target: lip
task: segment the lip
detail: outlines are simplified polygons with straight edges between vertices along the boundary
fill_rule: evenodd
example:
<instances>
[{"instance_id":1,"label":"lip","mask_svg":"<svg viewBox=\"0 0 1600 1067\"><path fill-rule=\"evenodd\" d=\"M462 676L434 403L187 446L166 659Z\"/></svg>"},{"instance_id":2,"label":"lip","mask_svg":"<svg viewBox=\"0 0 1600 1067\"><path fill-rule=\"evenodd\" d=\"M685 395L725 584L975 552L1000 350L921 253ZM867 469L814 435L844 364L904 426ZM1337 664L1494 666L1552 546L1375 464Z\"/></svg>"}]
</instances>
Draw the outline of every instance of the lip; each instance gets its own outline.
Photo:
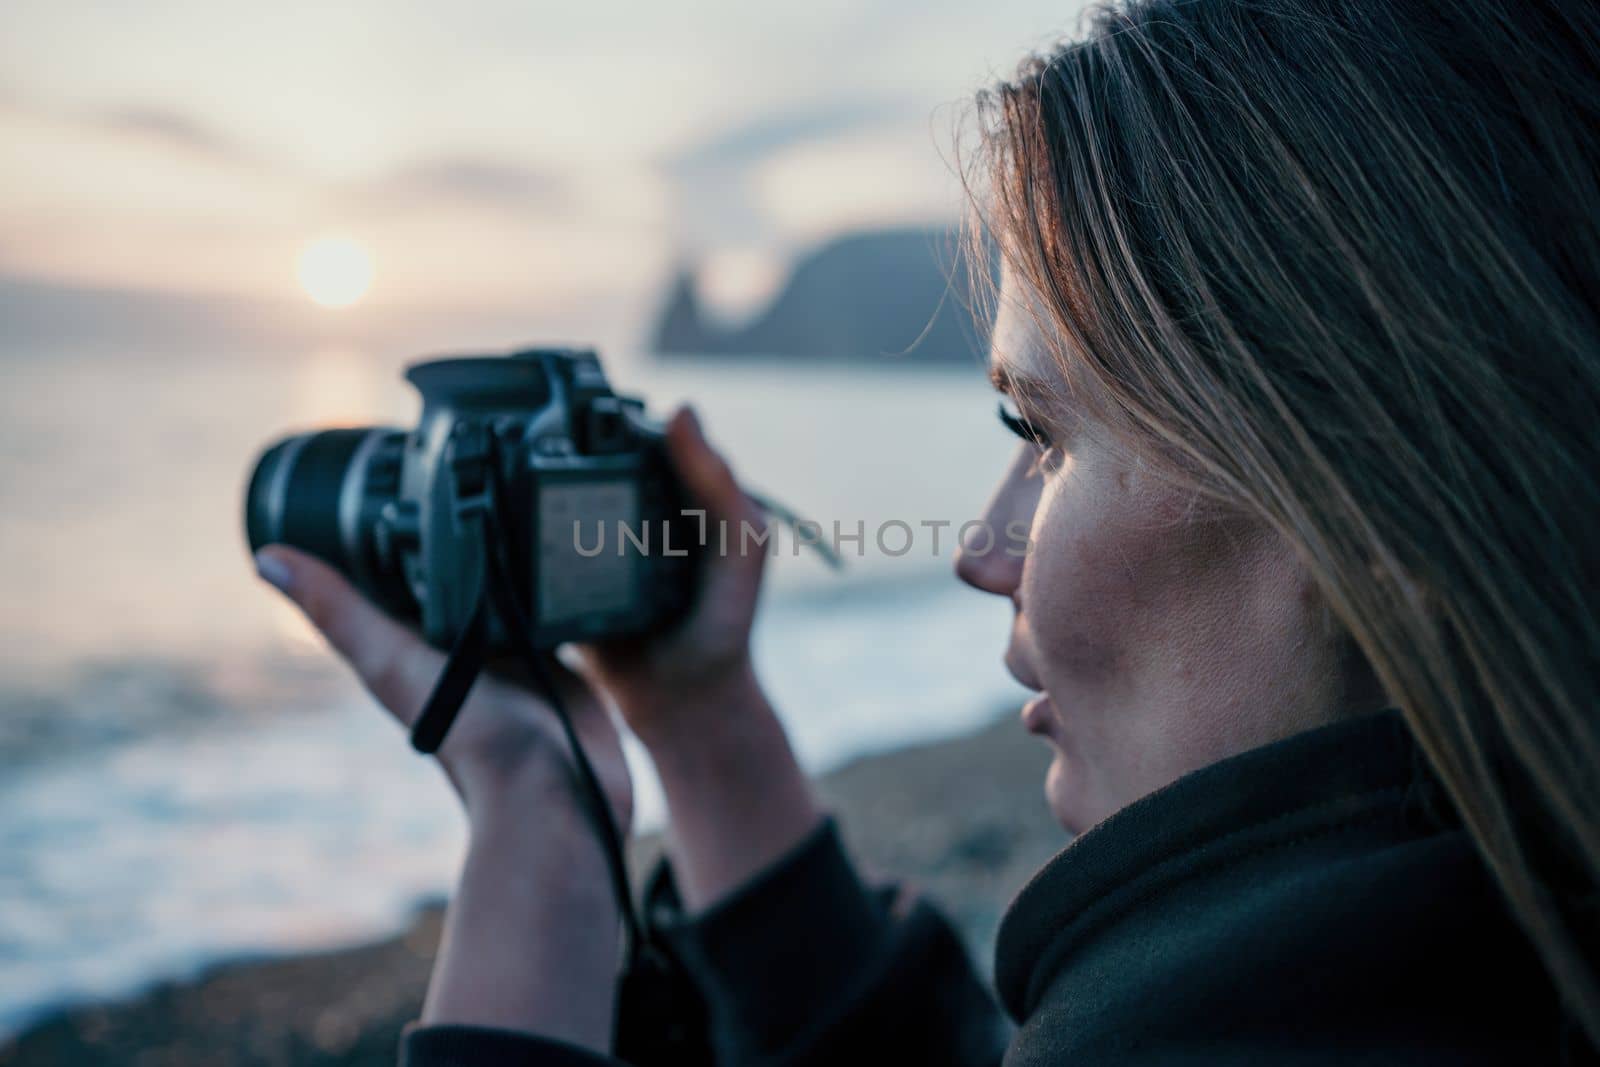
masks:
<instances>
[{"instance_id":1,"label":"lip","mask_svg":"<svg viewBox=\"0 0 1600 1067\"><path fill-rule=\"evenodd\" d=\"M1008 649L1003 661L1008 673L1020 684L1026 688L1037 693L1042 691L1044 687L1032 674L1021 661L1020 657L1014 655L1012 651Z\"/></svg>"},{"instance_id":2,"label":"lip","mask_svg":"<svg viewBox=\"0 0 1600 1067\"><path fill-rule=\"evenodd\" d=\"M1022 724L1029 733L1047 737L1050 733L1054 718L1053 710L1048 695L1040 693L1024 705L1020 713Z\"/></svg>"}]
</instances>

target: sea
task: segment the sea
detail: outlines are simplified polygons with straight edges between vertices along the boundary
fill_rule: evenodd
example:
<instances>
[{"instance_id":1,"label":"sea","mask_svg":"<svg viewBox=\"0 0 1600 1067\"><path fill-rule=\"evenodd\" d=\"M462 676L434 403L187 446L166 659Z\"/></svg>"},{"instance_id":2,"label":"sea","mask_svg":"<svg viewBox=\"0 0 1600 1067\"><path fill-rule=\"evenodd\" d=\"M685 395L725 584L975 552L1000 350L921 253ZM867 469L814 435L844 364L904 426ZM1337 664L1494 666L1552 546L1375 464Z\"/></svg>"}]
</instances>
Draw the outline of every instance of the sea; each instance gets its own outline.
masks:
<instances>
[{"instance_id":1,"label":"sea","mask_svg":"<svg viewBox=\"0 0 1600 1067\"><path fill-rule=\"evenodd\" d=\"M4 357L0 409L0 1038L65 1005L131 995L156 982L189 977L222 960L330 949L396 932L421 904L447 895L464 851L464 816L434 763L419 756L287 603L256 578L243 538L241 498L255 456L274 437L330 425L411 424L418 399L402 378L405 356L332 346L249 357L117 350ZM846 567L837 573L782 539L770 566L754 643L758 666L806 767L819 773L864 755L978 729L1024 696L1001 668L1011 606L959 584L950 570L954 527L980 516L1014 444L996 423L989 391L976 365L822 364L731 358L658 360L624 353L606 359L614 387L646 398L656 414L689 400L744 482L830 530L864 531L862 542L840 541ZM636 744L631 750L643 827L662 823L660 791Z\"/></svg>"}]
</instances>

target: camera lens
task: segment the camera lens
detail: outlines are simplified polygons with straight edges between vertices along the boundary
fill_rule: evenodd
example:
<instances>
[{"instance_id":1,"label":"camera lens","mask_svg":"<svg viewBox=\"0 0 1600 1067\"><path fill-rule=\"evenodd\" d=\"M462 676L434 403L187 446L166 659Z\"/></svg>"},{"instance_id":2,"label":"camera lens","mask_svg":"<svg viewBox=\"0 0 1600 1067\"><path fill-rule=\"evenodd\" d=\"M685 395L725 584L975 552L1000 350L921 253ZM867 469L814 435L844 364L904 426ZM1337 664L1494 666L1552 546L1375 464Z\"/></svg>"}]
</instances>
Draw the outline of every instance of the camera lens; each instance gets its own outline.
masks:
<instances>
[{"instance_id":1,"label":"camera lens","mask_svg":"<svg viewBox=\"0 0 1600 1067\"><path fill-rule=\"evenodd\" d=\"M271 446L258 461L246 491L245 520L247 538L252 552L271 542L287 544L317 556L344 573L361 591L393 613L414 614L417 606L405 582L399 560L385 557L375 533L384 504L397 499L405 433L395 429L365 427L322 431L288 437Z\"/></svg>"}]
</instances>

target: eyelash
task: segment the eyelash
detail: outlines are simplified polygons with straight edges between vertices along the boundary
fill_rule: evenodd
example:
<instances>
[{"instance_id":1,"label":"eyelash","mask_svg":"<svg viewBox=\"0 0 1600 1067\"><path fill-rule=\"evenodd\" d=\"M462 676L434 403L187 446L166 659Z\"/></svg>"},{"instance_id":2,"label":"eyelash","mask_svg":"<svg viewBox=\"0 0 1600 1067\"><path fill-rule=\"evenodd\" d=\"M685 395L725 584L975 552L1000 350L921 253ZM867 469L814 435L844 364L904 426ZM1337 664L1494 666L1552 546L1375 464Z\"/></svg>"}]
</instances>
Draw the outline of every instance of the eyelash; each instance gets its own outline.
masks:
<instances>
[{"instance_id":1,"label":"eyelash","mask_svg":"<svg viewBox=\"0 0 1600 1067\"><path fill-rule=\"evenodd\" d=\"M1020 438L1044 449L1050 448L1049 435L1040 427L1017 413L1009 409L1005 400L1001 400L998 405L998 413L1001 423L1011 432Z\"/></svg>"}]
</instances>

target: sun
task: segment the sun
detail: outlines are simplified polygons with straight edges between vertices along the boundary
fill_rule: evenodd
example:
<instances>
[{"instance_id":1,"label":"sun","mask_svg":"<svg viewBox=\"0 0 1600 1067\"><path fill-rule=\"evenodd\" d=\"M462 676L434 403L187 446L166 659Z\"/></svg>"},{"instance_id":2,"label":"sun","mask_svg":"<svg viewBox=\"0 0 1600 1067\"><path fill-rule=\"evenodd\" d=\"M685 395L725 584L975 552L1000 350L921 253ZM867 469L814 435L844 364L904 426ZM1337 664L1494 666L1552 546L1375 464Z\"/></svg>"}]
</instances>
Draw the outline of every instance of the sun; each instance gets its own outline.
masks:
<instances>
[{"instance_id":1,"label":"sun","mask_svg":"<svg viewBox=\"0 0 1600 1067\"><path fill-rule=\"evenodd\" d=\"M314 241L301 252L296 266L299 284L312 301L326 308L344 308L356 303L370 290L374 277L374 264L370 253L360 242L344 237L326 237Z\"/></svg>"}]
</instances>

